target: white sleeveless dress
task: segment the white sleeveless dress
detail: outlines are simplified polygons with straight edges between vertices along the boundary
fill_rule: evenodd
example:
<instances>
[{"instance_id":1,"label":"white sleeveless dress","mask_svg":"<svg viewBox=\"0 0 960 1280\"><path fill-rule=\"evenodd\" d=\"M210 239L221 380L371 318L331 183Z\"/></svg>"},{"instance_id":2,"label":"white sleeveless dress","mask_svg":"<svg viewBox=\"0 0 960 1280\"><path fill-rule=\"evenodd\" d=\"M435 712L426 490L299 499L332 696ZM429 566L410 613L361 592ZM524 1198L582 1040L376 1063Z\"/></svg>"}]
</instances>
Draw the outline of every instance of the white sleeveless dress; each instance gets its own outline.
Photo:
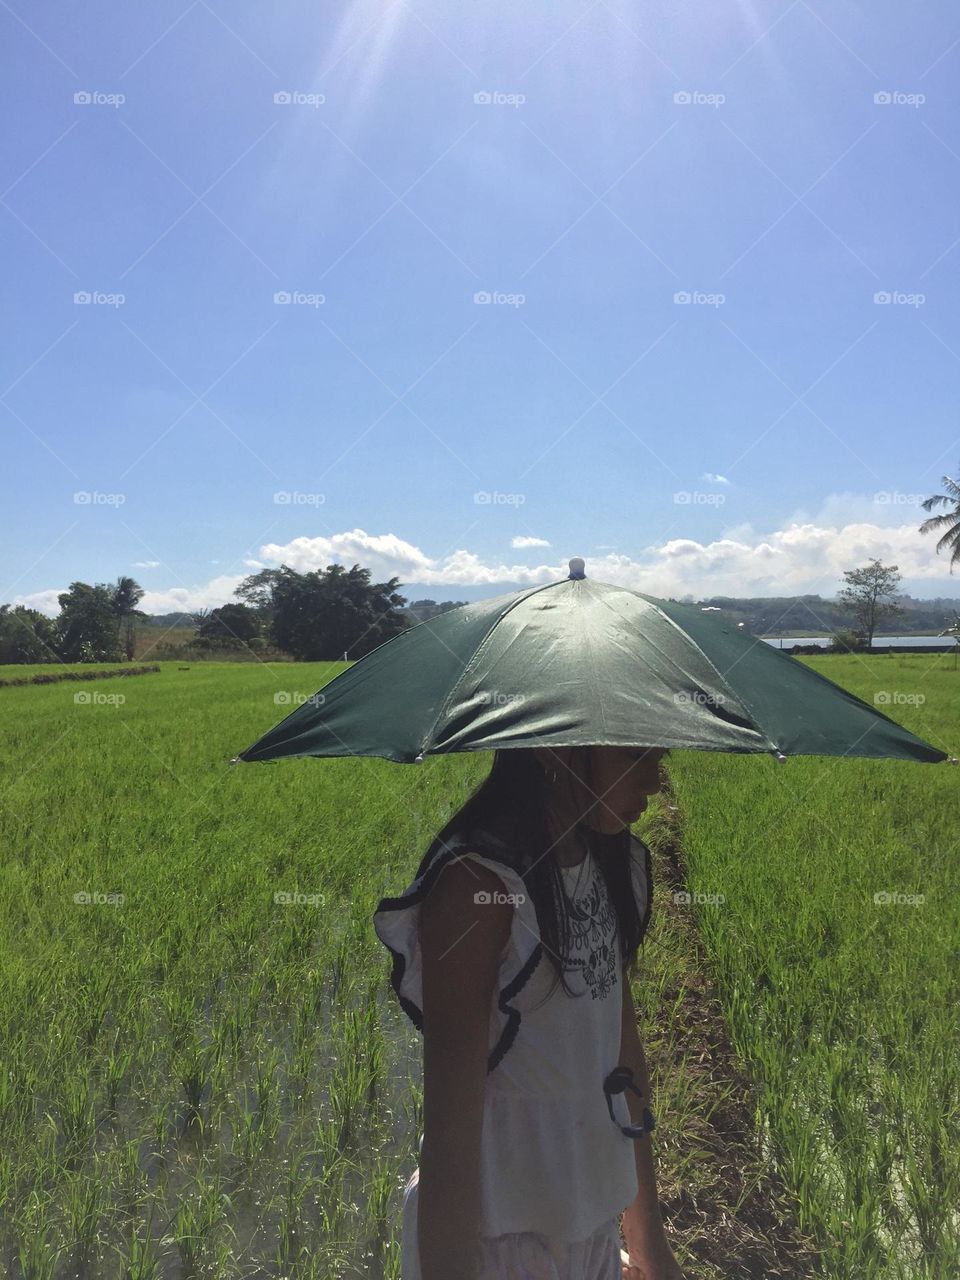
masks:
<instances>
[{"instance_id":1,"label":"white sleeveless dress","mask_svg":"<svg viewBox=\"0 0 960 1280\"><path fill-rule=\"evenodd\" d=\"M422 973L419 932L420 906L444 865L453 860L476 861L496 874L515 903L511 934L500 961L498 990L491 1007L488 1066L481 1143L481 1280L621 1280L618 1216L637 1194L635 1145L618 1126L632 1124L625 1093L612 1095L613 1120L602 1082L621 1060L622 968L613 912L599 868L589 852L582 863L561 870L572 904L572 948L565 977L577 998L568 997L559 985L542 1005L555 971L541 944L536 913L521 876L502 862L472 851L460 838L437 850L425 870L400 897L382 899L374 916L375 931L393 955L392 986L405 1012L422 1032ZM417 1240L418 1168L404 1189L401 1280L421 1280ZM645 934L653 903L650 849L631 833L631 881Z\"/></svg>"}]
</instances>

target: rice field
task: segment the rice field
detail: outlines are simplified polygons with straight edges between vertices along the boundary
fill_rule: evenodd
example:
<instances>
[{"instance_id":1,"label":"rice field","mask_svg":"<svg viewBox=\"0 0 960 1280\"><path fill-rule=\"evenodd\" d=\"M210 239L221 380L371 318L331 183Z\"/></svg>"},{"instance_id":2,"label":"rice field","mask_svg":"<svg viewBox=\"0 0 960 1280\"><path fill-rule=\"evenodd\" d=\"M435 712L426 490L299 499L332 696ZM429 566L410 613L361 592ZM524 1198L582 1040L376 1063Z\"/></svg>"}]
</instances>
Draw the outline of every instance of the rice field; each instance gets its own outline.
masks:
<instances>
[{"instance_id":1,"label":"rice field","mask_svg":"<svg viewBox=\"0 0 960 1280\"><path fill-rule=\"evenodd\" d=\"M829 1274L857 1280L875 1277L919 1278L960 1275L960 770L953 766L848 759L796 758L785 763L706 753L678 753L670 760L671 781L682 815L689 893L736 1049L757 1081L761 1146L796 1192L800 1224L828 1242ZM801 659L951 754L960 756L960 678L947 656L893 655Z\"/></svg>"},{"instance_id":2,"label":"rice field","mask_svg":"<svg viewBox=\"0 0 960 1280\"><path fill-rule=\"evenodd\" d=\"M400 1190L415 1161L420 1124L419 1039L389 993L387 957L370 920L379 897L407 885L431 836L489 769L490 755L434 757L408 768L379 760L295 760L228 767L229 759L342 669L342 664L167 664L157 676L0 689L0 1160L0 1272L14 1280L114 1277L397 1277ZM794 1187L802 1222L825 1240L831 1277L935 1277L960 1264L957 1053L959 928L957 768L888 762L750 759L689 752L672 757L671 778L682 809L694 905L737 1048L759 1081L758 1130L766 1153ZM807 659L864 698L877 689L925 692L926 701L887 705L887 712L957 755L960 679L936 656ZM656 913L647 955L656 951Z\"/></svg>"}]
</instances>

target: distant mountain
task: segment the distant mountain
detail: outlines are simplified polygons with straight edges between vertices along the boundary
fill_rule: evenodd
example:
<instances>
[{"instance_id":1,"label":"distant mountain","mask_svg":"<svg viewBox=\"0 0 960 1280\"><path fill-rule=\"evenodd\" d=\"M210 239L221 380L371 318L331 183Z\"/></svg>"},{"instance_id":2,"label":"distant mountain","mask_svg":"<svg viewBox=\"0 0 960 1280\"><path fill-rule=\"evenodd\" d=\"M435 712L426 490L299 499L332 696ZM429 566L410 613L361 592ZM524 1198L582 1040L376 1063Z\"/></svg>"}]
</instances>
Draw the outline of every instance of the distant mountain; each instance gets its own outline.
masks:
<instances>
[{"instance_id":1,"label":"distant mountain","mask_svg":"<svg viewBox=\"0 0 960 1280\"><path fill-rule=\"evenodd\" d=\"M413 601L399 611L409 616L413 623L424 621L439 614L467 603L467 601L449 601L439 602L429 599ZM162 627L188 627L193 630L195 625L192 615L180 612L157 615L147 615L143 625Z\"/></svg>"},{"instance_id":2,"label":"distant mountain","mask_svg":"<svg viewBox=\"0 0 960 1280\"><path fill-rule=\"evenodd\" d=\"M790 597L737 598L717 596L695 601L686 596L683 602L718 608L735 623L744 622L744 629L759 635L777 635L781 633L802 632L809 634L823 634L851 626L851 615L834 599L826 599L815 594ZM882 619L878 634L895 635L917 633L936 634L952 622L960 609L960 599L939 598L935 601L921 600L905 594L896 598L905 611L904 615L887 621Z\"/></svg>"},{"instance_id":3,"label":"distant mountain","mask_svg":"<svg viewBox=\"0 0 960 1280\"><path fill-rule=\"evenodd\" d=\"M191 628L195 626L192 615L184 613L172 613L163 615L147 615L144 625L151 625L169 627L185 626Z\"/></svg>"}]
</instances>

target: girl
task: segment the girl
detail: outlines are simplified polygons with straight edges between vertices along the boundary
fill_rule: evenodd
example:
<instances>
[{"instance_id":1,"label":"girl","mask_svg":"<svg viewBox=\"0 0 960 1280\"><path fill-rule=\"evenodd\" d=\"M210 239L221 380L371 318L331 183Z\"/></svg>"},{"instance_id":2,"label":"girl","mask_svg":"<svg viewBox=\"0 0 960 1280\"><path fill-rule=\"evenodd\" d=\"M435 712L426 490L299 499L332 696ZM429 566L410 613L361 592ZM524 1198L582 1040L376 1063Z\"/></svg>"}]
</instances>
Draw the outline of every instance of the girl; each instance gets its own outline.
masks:
<instances>
[{"instance_id":1,"label":"girl","mask_svg":"<svg viewBox=\"0 0 960 1280\"><path fill-rule=\"evenodd\" d=\"M683 1280L660 1218L650 1138L649 1084L627 974L648 926L652 902L651 852L629 830L659 786L660 748L590 747L498 750L488 778L431 843L412 884L401 896L379 902L374 927L393 957L392 987L424 1040L423 1130L419 1161L403 1196L401 1280ZM621 1253L618 1219L621 1212L628 1255Z\"/></svg>"}]
</instances>

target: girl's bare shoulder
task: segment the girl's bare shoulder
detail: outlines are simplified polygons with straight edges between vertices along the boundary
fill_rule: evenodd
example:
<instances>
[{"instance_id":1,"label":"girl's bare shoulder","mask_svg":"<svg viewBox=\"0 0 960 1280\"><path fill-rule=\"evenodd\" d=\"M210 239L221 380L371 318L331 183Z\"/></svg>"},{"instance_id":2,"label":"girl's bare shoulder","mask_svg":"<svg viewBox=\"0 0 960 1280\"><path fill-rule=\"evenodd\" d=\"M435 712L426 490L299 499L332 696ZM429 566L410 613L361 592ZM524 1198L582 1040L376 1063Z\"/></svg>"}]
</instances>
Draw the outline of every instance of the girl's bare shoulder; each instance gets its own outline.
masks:
<instances>
[{"instance_id":1,"label":"girl's bare shoulder","mask_svg":"<svg viewBox=\"0 0 960 1280\"><path fill-rule=\"evenodd\" d=\"M509 937L514 910L507 898L504 882L489 868L469 858L460 857L449 862L442 869L423 903L421 920L424 962L454 956L458 971L469 965L488 974L494 970Z\"/></svg>"}]
</instances>

